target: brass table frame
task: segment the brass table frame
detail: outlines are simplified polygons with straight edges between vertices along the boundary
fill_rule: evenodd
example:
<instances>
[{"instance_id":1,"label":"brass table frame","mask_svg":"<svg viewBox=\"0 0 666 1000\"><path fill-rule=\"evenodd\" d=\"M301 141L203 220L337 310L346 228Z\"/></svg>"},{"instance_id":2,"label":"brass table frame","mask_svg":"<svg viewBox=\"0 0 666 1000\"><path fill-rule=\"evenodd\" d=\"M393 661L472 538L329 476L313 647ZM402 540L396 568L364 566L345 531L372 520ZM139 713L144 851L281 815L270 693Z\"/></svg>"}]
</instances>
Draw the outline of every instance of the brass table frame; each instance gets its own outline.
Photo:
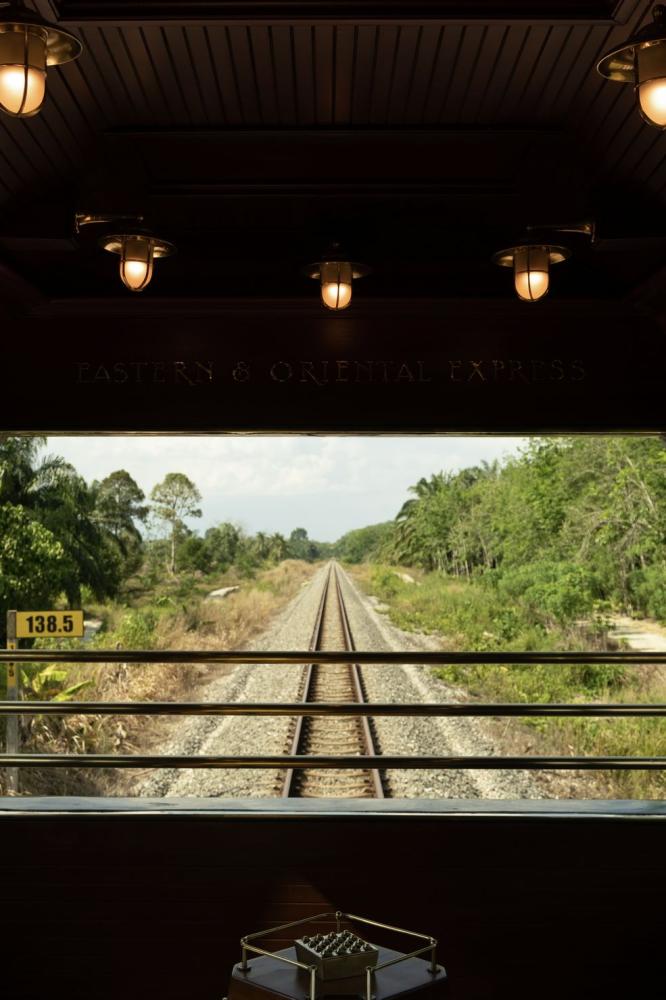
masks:
<instances>
[{"instance_id":1,"label":"brass table frame","mask_svg":"<svg viewBox=\"0 0 666 1000\"><path fill-rule=\"evenodd\" d=\"M372 986L374 973L382 969L425 954L430 953L429 973L434 976L441 970L436 961L437 940L431 936L386 924L356 915L337 911L329 911L241 937L241 961L238 967L243 974L252 968L248 963L248 953L269 957L304 970L309 976L309 1000L317 1000L317 968L295 960L286 958L277 953L268 951L248 943L277 932L334 917L336 921L336 930L340 932L342 919L348 920L381 929L407 935L427 942L423 947L375 966L370 966L365 969L366 989L366 1000L373 1000Z\"/></svg>"}]
</instances>

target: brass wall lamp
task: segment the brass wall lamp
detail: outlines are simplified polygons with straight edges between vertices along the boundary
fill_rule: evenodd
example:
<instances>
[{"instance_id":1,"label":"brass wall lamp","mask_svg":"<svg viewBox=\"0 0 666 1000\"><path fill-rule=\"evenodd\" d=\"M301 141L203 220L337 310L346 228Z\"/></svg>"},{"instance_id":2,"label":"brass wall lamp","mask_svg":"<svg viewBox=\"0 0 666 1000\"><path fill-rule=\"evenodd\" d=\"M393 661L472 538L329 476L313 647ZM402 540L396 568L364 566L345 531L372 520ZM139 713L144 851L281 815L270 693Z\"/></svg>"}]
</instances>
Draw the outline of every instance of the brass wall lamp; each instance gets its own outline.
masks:
<instances>
[{"instance_id":1,"label":"brass wall lamp","mask_svg":"<svg viewBox=\"0 0 666 1000\"><path fill-rule=\"evenodd\" d=\"M653 22L645 26L635 35L625 41L623 45L605 54L597 65L598 72L607 79L633 85L637 92L640 111L646 122L662 129L666 128L666 4L657 4L653 10Z\"/></svg>"},{"instance_id":2,"label":"brass wall lamp","mask_svg":"<svg viewBox=\"0 0 666 1000\"><path fill-rule=\"evenodd\" d=\"M37 115L43 103L46 90L46 71L49 66L62 64L78 58L82 51L82 45L78 38L56 25L45 20L34 10L26 8L22 3L0 3L0 110L11 116L22 118Z\"/></svg>"},{"instance_id":3,"label":"brass wall lamp","mask_svg":"<svg viewBox=\"0 0 666 1000\"><path fill-rule=\"evenodd\" d=\"M594 242L595 230L592 221L564 226L555 226L527 227L527 234L525 240L519 244L496 252L493 256L493 262L502 267L512 267L514 272L514 286L519 299L532 303L544 297L549 288L550 280L550 266L566 261L571 255L571 249L564 243L552 242L553 234L575 233L585 236Z\"/></svg>"},{"instance_id":4,"label":"brass wall lamp","mask_svg":"<svg viewBox=\"0 0 666 1000\"><path fill-rule=\"evenodd\" d=\"M174 244L153 234L150 230L144 227L142 217L132 217L128 218L115 216L91 215L79 212L76 217L76 232L89 225L103 225L107 229L115 223L119 232L105 232L98 240L99 246L106 251L119 255L119 272L122 281L131 292L142 292L152 280L154 260L174 254L177 249Z\"/></svg>"},{"instance_id":5,"label":"brass wall lamp","mask_svg":"<svg viewBox=\"0 0 666 1000\"><path fill-rule=\"evenodd\" d=\"M321 299L326 308L336 311L343 310L350 305L352 297L352 284L354 279L358 279L370 273L371 269L367 266L358 262L352 262L343 251L339 243L332 243L320 260L307 266L304 270L307 277L320 281Z\"/></svg>"}]
</instances>

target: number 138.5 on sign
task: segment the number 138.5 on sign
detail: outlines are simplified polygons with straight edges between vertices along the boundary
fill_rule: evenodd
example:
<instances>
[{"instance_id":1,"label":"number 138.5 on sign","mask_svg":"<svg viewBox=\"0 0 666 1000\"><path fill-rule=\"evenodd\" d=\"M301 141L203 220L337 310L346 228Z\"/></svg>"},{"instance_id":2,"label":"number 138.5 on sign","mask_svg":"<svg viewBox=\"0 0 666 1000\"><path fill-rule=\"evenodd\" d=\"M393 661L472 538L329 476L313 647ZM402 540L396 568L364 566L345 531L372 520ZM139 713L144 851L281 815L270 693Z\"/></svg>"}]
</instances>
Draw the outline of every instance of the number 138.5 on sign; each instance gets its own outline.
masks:
<instances>
[{"instance_id":1,"label":"number 138.5 on sign","mask_svg":"<svg viewBox=\"0 0 666 1000\"><path fill-rule=\"evenodd\" d=\"M83 611L29 611L16 613L16 638L53 637L82 637L84 633Z\"/></svg>"}]
</instances>

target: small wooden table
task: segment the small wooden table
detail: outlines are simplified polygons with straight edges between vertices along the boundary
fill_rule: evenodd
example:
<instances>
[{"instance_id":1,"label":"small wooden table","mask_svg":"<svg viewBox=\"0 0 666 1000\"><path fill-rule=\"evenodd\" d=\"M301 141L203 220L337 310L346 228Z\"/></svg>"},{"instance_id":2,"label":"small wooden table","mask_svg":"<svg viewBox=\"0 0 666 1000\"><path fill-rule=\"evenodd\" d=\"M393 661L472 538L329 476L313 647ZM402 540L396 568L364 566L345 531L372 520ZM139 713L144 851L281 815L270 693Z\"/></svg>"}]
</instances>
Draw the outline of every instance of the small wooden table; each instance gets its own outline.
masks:
<instances>
[{"instance_id":1,"label":"small wooden table","mask_svg":"<svg viewBox=\"0 0 666 1000\"><path fill-rule=\"evenodd\" d=\"M309 976L305 971L279 961L277 957L251 956L247 971L242 971L240 963L234 966L231 977L228 1000L268 1000L273 997L282 1000L309 1000ZM430 973L430 962L419 958L412 958L380 970L373 976L373 997L377 1000L393 1000L411 994L420 993L419 1000L439 1000L445 993L447 978L445 969L438 965L436 974ZM317 980L317 997L331 997L340 996L366 998L366 982L364 976L356 976L349 979ZM402 953L379 946L379 964L401 957ZM274 954L289 959L296 960L295 947L290 947Z\"/></svg>"}]
</instances>

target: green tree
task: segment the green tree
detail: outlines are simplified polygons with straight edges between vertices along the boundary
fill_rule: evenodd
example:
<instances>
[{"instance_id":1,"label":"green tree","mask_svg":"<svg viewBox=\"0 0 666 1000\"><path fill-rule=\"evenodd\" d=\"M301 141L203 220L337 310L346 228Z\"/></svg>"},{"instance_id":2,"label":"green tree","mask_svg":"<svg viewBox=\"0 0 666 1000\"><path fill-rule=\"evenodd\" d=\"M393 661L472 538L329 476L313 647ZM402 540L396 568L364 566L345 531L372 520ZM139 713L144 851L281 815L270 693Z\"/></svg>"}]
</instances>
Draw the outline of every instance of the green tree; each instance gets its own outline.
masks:
<instances>
[{"instance_id":1,"label":"green tree","mask_svg":"<svg viewBox=\"0 0 666 1000\"><path fill-rule=\"evenodd\" d=\"M204 537L204 548L209 570L224 572L234 563L243 538L243 532L238 526L228 522L224 522L207 530Z\"/></svg>"},{"instance_id":2,"label":"green tree","mask_svg":"<svg viewBox=\"0 0 666 1000\"><path fill-rule=\"evenodd\" d=\"M135 522L145 523L149 508L141 503L145 500L145 495L131 476L124 470L117 470L99 482L92 483L95 496L95 509L98 520L122 547L128 536L140 539L141 534Z\"/></svg>"},{"instance_id":3,"label":"green tree","mask_svg":"<svg viewBox=\"0 0 666 1000\"><path fill-rule=\"evenodd\" d=\"M23 610L50 604L61 591L64 577L64 548L51 531L34 519L24 507L5 503L0 506L0 635L4 646L6 637L6 612L11 608Z\"/></svg>"},{"instance_id":4,"label":"green tree","mask_svg":"<svg viewBox=\"0 0 666 1000\"><path fill-rule=\"evenodd\" d=\"M394 522L385 522L350 531L342 536L335 544L333 548L333 555L352 563L359 563L371 559L381 559L384 547L392 541L395 529Z\"/></svg>"},{"instance_id":5,"label":"green tree","mask_svg":"<svg viewBox=\"0 0 666 1000\"><path fill-rule=\"evenodd\" d=\"M145 523L149 508L144 505L145 495L131 476L124 470L117 470L101 481L91 484L95 499L95 519L114 541L122 557L122 574L124 579L138 570L141 564L143 549L143 538L136 522Z\"/></svg>"},{"instance_id":6,"label":"green tree","mask_svg":"<svg viewBox=\"0 0 666 1000\"><path fill-rule=\"evenodd\" d=\"M76 473L73 467L62 458L55 456L49 456L39 459L39 453L46 443L46 438L39 436L30 437L9 437L0 441L0 503L9 503L33 510L44 510L57 503L58 494L63 482Z\"/></svg>"},{"instance_id":7,"label":"green tree","mask_svg":"<svg viewBox=\"0 0 666 1000\"><path fill-rule=\"evenodd\" d=\"M0 444L0 503L8 503L27 511L33 520L45 526L61 544L63 549L61 586L71 606L80 605L81 585L87 584L99 599L116 594L122 576L120 560L115 546L110 545L108 535L98 523L95 510L95 494L71 464L56 456L38 457L46 441L41 437L9 437Z\"/></svg>"},{"instance_id":8,"label":"green tree","mask_svg":"<svg viewBox=\"0 0 666 1000\"><path fill-rule=\"evenodd\" d=\"M156 516L170 527L171 547L168 568L170 572L175 574L176 568L176 546L178 535L185 527L183 519L187 517L202 517L202 511L196 506L201 500L200 492L187 476L181 473L168 473L162 482L154 487L151 493Z\"/></svg>"}]
</instances>

